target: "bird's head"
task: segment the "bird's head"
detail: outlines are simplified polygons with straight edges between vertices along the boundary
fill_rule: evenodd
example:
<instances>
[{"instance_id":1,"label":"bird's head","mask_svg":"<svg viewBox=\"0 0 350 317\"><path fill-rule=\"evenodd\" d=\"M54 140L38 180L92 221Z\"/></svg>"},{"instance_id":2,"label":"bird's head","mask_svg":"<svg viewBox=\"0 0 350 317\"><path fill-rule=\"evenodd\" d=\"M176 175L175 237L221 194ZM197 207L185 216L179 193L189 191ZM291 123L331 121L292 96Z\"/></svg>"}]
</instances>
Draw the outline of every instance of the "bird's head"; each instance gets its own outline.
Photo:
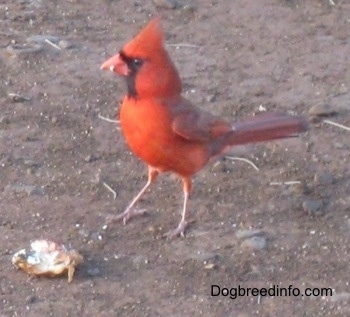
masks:
<instances>
[{"instance_id":1,"label":"bird's head","mask_svg":"<svg viewBox=\"0 0 350 317\"><path fill-rule=\"evenodd\" d=\"M129 42L115 55L110 58L102 64L101 69L109 70L126 77L128 92L128 96L134 98L162 97L166 97L174 95L179 95L181 92L181 81L175 66L171 60L164 46L163 35L159 16L149 22L144 29L142 29L138 35Z\"/></svg>"}]
</instances>

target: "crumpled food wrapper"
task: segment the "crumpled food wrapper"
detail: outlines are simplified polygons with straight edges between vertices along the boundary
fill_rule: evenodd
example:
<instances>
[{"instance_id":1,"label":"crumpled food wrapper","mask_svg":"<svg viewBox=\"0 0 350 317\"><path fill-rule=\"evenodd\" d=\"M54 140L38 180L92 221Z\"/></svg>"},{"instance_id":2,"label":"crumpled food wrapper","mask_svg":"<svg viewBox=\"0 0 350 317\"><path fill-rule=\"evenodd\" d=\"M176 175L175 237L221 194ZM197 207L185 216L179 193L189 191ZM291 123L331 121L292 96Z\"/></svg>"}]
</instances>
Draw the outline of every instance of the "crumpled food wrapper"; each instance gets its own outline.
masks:
<instances>
[{"instance_id":1,"label":"crumpled food wrapper","mask_svg":"<svg viewBox=\"0 0 350 317\"><path fill-rule=\"evenodd\" d=\"M15 253L12 258L12 263L32 276L43 276L52 277L68 273L68 282L71 283L76 267L83 262L83 257L75 250L69 250L64 245L48 240L42 239L31 242L29 249L23 249Z\"/></svg>"}]
</instances>

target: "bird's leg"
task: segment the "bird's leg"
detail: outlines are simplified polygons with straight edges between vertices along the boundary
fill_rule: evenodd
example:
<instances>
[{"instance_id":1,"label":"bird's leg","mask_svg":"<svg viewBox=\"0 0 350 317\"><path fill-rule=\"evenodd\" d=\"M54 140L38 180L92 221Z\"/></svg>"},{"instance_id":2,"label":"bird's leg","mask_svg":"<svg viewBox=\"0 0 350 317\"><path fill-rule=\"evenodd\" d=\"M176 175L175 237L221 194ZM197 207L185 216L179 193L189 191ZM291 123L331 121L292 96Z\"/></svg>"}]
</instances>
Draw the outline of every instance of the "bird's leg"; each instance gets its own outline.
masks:
<instances>
[{"instance_id":1,"label":"bird's leg","mask_svg":"<svg viewBox=\"0 0 350 317\"><path fill-rule=\"evenodd\" d=\"M135 216L139 215L143 215L146 211L145 209L135 209L134 207L137 202L157 177L159 173L156 169L150 166L148 166L148 178L147 182L143 188L140 191L133 199L124 212L118 215L110 216L108 217L107 222L113 222L117 221L122 220L124 225L126 224L128 220Z\"/></svg>"},{"instance_id":2,"label":"bird's leg","mask_svg":"<svg viewBox=\"0 0 350 317\"><path fill-rule=\"evenodd\" d=\"M168 232L164 235L166 238L170 239L180 235L184 237L185 230L188 224L186 220L187 203L191 190L192 186L192 182L190 178L184 177L182 178L183 186L184 200L182 213L181 218L181 219L178 225L175 229Z\"/></svg>"}]
</instances>

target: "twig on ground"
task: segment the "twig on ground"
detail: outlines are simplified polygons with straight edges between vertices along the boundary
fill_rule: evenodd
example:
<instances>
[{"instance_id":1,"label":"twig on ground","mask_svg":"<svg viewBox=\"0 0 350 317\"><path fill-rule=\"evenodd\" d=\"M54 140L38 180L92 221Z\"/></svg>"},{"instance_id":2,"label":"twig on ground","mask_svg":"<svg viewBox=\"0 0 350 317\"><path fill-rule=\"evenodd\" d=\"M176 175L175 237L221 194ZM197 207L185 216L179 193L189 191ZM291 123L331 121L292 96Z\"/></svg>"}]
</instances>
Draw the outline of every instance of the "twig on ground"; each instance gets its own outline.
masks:
<instances>
[{"instance_id":1,"label":"twig on ground","mask_svg":"<svg viewBox=\"0 0 350 317\"><path fill-rule=\"evenodd\" d=\"M105 121L112 123L120 123L120 121L118 120L112 119L105 117L100 114L98 114L98 118L99 118Z\"/></svg>"},{"instance_id":2,"label":"twig on ground","mask_svg":"<svg viewBox=\"0 0 350 317\"><path fill-rule=\"evenodd\" d=\"M249 164L257 171L259 171L259 168L251 161L245 158L235 157L229 156L225 156L225 158L232 160L236 160L245 162Z\"/></svg>"},{"instance_id":3,"label":"twig on ground","mask_svg":"<svg viewBox=\"0 0 350 317\"><path fill-rule=\"evenodd\" d=\"M60 50L62 50L62 48L57 45L49 40L50 39L45 39L45 42L57 49Z\"/></svg>"},{"instance_id":4,"label":"twig on ground","mask_svg":"<svg viewBox=\"0 0 350 317\"><path fill-rule=\"evenodd\" d=\"M117 123L117 130L121 130L120 125L120 120L111 119L103 116L99 114L98 113L98 118L107 122L113 123Z\"/></svg>"},{"instance_id":5,"label":"twig on ground","mask_svg":"<svg viewBox=\"0 0 350 317\"><path fill-rule=\"evenodd\" d=\"M179 43L177 44L167 44L167 46L176 47L186 47L193 48L197 48L200 46L184 43Z\"/></svg>"},{"instance_id":6,"label":"twig on ground","mask_svg":"<svg viewBox=\"0 0 350 317\"><path fill-rule=\"evenodd\" d=\"M276 186L285 185L290 185L301 184L301 181L288 181L284 182L270 182L270 185L274 186L278 185Z\"/></svg>"},{"instance_id":7,"label":"twig on ground","mask_svg":"<svg viewBox=\"0 0 350 317\"><path fill-rule=\"evenodd\" d=\"M346 125L339 124L330 120L323 120L323 122L328 124L331 125L332 125L345 130L348 131L350 131L350 127L344 126Z\"/></svg>"},{"instance_id":8,"label":"twig on ground","mask_svg":"<svg viewBox=\"0 0 350 317\"><path fill-rule=\"evenodd\" d=\"M115 192L107 183L103 182L103 186L113 194L113 199L115 200L117 196L116 190Z\"/></svg>"}]
</instances>

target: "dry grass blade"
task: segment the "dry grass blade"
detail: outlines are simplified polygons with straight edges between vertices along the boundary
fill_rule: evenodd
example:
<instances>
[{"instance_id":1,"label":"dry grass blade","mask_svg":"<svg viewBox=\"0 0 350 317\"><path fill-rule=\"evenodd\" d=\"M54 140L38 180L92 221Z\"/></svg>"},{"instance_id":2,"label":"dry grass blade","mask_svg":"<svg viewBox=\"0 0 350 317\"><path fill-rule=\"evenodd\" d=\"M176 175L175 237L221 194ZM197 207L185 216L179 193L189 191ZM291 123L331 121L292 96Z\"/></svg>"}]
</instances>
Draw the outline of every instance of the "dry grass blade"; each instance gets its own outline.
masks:
<instances>
[{"instance_id":1,"label":"dry grass blade","mask_svg":"<svg viewBox=\"0 0 350 317\"><path fill-rule=\"evenodd\" d=\"M350 127L344 126L346 125L339 124L330 120L323 120L323 122L328 124L331 125L332 125L345 130L348 131L350 131Z\"/></svg>"},{"instance_id":2,"label":"dry grass blade","mask_svg":"<svg viewBox=\"0 0 350 317\"><path fill-rule=\"evenodd\" d=\"M103 116L99 114L98 113L98 118L99 118L105 121L112 123L118 123L119 125L120 121L119 120L111 119Z\"/></svg>"},{"instance_id":3,"label":"dry grass blade","mask_svg":"<svg viewBox=\"0 0 350 317\"><path fill-rule=\"evenodd\" d=\"M121 130L120 125L120 121L118 120L108 118L103 116L99 114L98 113L98 118L100 118L102 120L107 121L105 122L116 123L117 125L117 130Z\"/></svg>"},{"instance_id":4,"label":"dry grass blade","mask_svg":"<svg viewBox=\"0 0 350 317\"><path fill-rule=\"evenodd\" d=\"M44 39L46 40L44 41L53 47L59 50L62 50L61 47L60 47L52 42L48 39Z\"/></svg>"},{"instance_id":5,"label":"dry grass blade","mask_svg":"<svg viewBox=\"0 0 350 317\"><path fill-rule=\"evenodd\" d=\"M301 184L301 181L288 181L284 182L270 182L270 185L274 186L287 185L292 185Z\"/></svg>"},{"instance_id":6,"label":"dry grass blade","mask_svg":"<svg viewBox=\"0 0 350 317\"><path fill-rule=\"evenodd\" d=\"M200 46L184 43L179 43L177 44L167 44L167 46L174 47L186 47L193 48L197 48Z\"/></svg>"},{"instance_id":7,"label":"dry grass blade","mask_svg":"<svg viewBox=\"0 0 350 317\"><path fill-rule=\"evenodd\" d=\"M225 158L232 160L242 161L247 163L251 165L256 171L259 171L259 168L251 161L245 158L235 157L229 156L225 156Z\"/></svg>"},{"instance_id":8,"label":"dry grass blade","mask_svg":"<svg viewBox=\"0 0 350 317\"><path fill-rule=\"evenodd\" d=\"M103 186L113 194L113 200L115 200L117 196L116 190L115 192L107 183L103 182Z\"/></svg>"}]
</instances>

